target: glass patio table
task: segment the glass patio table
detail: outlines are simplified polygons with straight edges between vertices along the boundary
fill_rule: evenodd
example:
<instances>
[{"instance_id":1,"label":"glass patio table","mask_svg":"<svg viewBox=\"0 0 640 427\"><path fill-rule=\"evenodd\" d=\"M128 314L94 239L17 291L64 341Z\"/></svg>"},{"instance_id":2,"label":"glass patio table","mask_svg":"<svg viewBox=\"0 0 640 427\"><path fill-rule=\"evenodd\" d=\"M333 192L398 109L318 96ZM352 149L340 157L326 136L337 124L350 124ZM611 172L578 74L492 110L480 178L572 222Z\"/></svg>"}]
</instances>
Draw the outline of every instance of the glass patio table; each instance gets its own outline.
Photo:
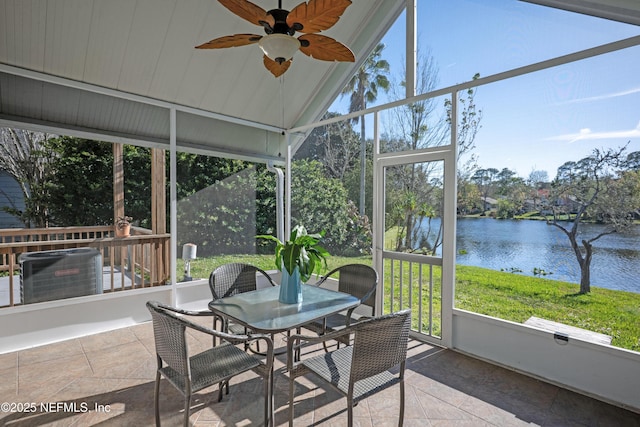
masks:
<instances>
[{"instance_id":1,"label":"glass patio table","mask_svg":"<svg viewBox=\"0 0 640 427\"><path fill-rule=\"evenodd\" d=\"M285 332L304 325L310 322L348 309L359 305L360 300L352 295L306 284L302 284L303 301L297 304L286 304L278 301L280 286L271 287L243 293L211 301L208 306L213 312L245 326L255 332L271 334L281 332Z\"/></svg>"}]
</instances>

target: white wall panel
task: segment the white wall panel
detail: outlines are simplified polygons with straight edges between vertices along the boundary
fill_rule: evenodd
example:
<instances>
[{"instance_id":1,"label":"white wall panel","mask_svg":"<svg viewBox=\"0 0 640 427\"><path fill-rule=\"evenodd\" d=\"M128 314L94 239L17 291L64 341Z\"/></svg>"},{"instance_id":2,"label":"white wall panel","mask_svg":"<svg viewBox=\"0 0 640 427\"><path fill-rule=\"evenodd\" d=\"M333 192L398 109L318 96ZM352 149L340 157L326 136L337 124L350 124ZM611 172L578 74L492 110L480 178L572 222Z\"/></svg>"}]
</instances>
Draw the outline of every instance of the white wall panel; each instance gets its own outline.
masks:
<instances>
[{"instance_id":1,"label":"white wall panel","mask_svg":"<svg viewBox=\"0 0 640 427\"><path fill-rule=\"evenodd\" d=\"M568 342L555 340L553 333L518 324L463 311L455 310L453 321L453 348L488 361L537 377L549 382L640 412L640 354L620 348L581 341L570 337Z\"/></svg>"}]
</instances>

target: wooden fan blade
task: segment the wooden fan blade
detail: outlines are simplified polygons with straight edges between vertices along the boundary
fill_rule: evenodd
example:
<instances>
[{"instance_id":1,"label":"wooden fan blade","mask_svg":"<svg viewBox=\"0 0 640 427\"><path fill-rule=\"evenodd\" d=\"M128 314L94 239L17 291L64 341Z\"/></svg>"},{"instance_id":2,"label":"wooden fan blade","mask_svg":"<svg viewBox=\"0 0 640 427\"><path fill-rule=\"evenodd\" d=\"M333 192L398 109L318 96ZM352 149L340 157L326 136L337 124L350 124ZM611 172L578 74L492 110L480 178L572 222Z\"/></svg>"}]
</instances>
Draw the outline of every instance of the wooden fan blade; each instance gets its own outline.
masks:
<instances>
[{"instance_id":1,"label":"wooden fan blade","mask_svg":"<svg viewBox=\"0 0 640 427\"><path fill-rule=\"evenodd\" d=\"M300 51L309 56L315 59L328 61L355 62L355 57L353 53L348 47L332 38L316 34L304 34L297 39L301 41ZM303 41L309 43L303 43Z\"/></svg>"},{"instance_id":2,"label":"wooden fan blade","mask_svg":"<svg viewBox=\"0 0 640 427\"><path fill-rule=\"evenodd\" d=\"M304 2L294 8L288 15L286 20L289 27L293 27L295 23L301 24L303 28L297 31L304 33L316 33L327 29L331 27L337 22L344 12L347 7L352 3L350 0L309 0L308 4Z\"/></svg>"},{"instance_id":3,"label":"wooden fan blade","mask_svg":"<svg viewBox=\"0 0 640 427\"><path fill-rule=\"evenodd\" d=\"M269 58L268 56L264 55L263 60L264 65L276 78L280 76L286 72L289 68L291 64L292 59L282 62L281 64Z\"/></svg>"},{"instance_id":4,"label":"wooden fan blade","mask_svg":"<svg viewBox=\"0 0 640 427\"><path fill-rule=\"evenodd\" d=\"M274 18L270 15L262 8L246 0L218 0L220 4L221 4L233 13L242 18L256 25L262 26L261 21L266 21L272 28L275 22Z\"/></svg>"},{"instance_id":5,"label":"wooden fan blade","mask_svg":"<svg viewBox=\"0 0 640 427\"><path fill-rule=\"evenodd\" d=\"M208 42L195 47L198 49L214 49L234 47L242 46L256 43L263 37L259 35L249 34L236 34L234 35L230 35L214 39Z\"/></svg>"}]
</instances>

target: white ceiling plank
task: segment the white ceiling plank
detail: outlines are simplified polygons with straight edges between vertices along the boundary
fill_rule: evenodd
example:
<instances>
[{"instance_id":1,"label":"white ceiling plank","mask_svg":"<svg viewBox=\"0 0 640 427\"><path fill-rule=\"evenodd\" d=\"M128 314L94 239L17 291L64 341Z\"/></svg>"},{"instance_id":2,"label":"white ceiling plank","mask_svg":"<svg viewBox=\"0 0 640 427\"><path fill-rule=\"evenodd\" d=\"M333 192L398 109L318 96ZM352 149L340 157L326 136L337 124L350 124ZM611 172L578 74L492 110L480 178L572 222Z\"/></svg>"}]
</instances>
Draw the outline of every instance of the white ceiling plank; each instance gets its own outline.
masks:
<instances>
[{"instance_id":1,"label":"white ceiling plank","mask_svg":"<svg viewBox=\"0 0 640 427\"><path fill-rule=\"evenodd\" d=\"M46 11L47 15L44 66L44 71L51 74L65 76L74 80L81 80L84 74L85 58L87 51L93 6L93 1L79 0L49 0L46 4Z\"/></svg>"},{"instance_id":2,"label":"white ceiling plank","mask_svg":"<svg viewBox=\"0 0 640 427\"><path fill-rule=\"evenodd\" d=\"M34 0L22 1L16 0L14 1L6 1L4 5L4 25L6 25L3 35L5 39L4 43L0 43L5 45L6 53L10 64L39 71L43 70L45 27L45 0Z\"/></svg>"},{"instance_id":3,"label":"white ceiling plank","mask_svg":"<svg viewBox=\"0 0 640 427\"><path fill-rule=\"evenodd\" d=\"M208 51L198 50L194 47L208 40L205 40L209 31L207 27L207 18L214 2L207 0L203 0L195 4L197 16L203 17L198 23L191 23L194 26L193 39L190 45L186 49L192 49L182 77L179 85L175 102L179 104L194 106L198 108L202 108L202 102L205 96L205 89L219 64L212 55L207 55ZM181 23L177 22L174 24L180 27Z\"/></svg>"},{"instance_id":4,"label":"white ceiling plank","mask_svg":"<svg viewBox=\"0 0 640 427\"><path fill-rule=\"evenodd\" d=\"M8 64L12 65L16 65L15 50L15 35L16 33L15 28L16 24L15 11L15 1L2 1L0 8L0 19L2 24L0 28L4 30L0 39L0 54L3 61Z\"/></svg>"},{"instance_id":5,"label":"white ceiling plank","mask_svg":"<svg viewBox=\"0 0 640 427\"><path fill-rule=\"evenodd\" d=\"M130 36L127 44L117 88L123 91L145 95L148 93L151 83L151 77L155 71L162 48L167 35L169 25L177 3L173 0L137 0Z\"/></svg>"},{"instance_id":6,"label":"white ceiling plank","mask_svg":"<svg viewBox=\"0 0 640 427\"><path fill-rule=\"evenodd\" d=\"M110 88L116 88L122 68L123 59L131 32L136 2L132 2L128 0L95 0L93 10L83 80L87 82Z\"/></svg>"},{"instance_id":7,"label":"white ceiling plank","mask_svg":"<svg viewBox=\"0 0 640 427\"><path fill-rule=\"evenodd\" d=\"M202 26L201 22L205 19L207 6L202 2L188 2L178 1L169 25L166 38L163 44L152 79L148 94L149 96L174 102L178 99L178 90L183 79L187 65L193 53L197 34Z\"/></svg>"}]
</instances>

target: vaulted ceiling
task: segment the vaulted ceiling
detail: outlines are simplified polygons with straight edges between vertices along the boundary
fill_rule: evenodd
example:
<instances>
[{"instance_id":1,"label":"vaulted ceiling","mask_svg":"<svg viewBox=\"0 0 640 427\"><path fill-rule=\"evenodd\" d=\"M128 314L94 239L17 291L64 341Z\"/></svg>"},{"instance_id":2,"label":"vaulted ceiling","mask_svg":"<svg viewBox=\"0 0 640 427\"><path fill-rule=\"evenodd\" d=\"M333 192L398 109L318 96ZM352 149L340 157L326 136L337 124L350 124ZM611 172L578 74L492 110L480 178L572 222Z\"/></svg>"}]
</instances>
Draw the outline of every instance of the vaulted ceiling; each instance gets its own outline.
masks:
<instances>
[{"instance_id":1,"label":"vaulted ceiling","mask_svg":"<svg viewBox=\"0 0 640 427\"><path fill-rule=\"evenodd\" d=\"M262 66L262 53L257 44L221 50L196 50L195 46L220 36L239 33L262 34L262 29L238 17L214 0L0 0L0 126L13 126L119 142L128 142L168 148L170 134L170 109L176 109L176 137L179 148L249 159L283 160L287 146L280 130L304 125L318 120L362 62L405 8L407 0L354 0L337 23L323 33L349 46L356 56L356 63L338 63L315 60L297 52L290 68L282 78L275 78ZM531 0L537 3L613 18L622 16L629 22L640 24L640 6L638 0ZM277 7L277 0L254 0L255 4L267 10ZM303 0L283 0L282 7L290 10Z\"/></svg>"},{"instance_id":2,"label":"vaulted ceiling","mask_svg":"<svg viewBox=\"0 0 640 427\"><path fill-rule=\"evenodd\" d=\"M179 146L259 158L282 158L286 150L280 130L315 120L325 111L356 67L381 38L404 8L405 0L355 0L334 26L323 33L349 46L356 55L357 63L340 63L315 60L297 52L289 71L277 79L263 67L261 49L256 45L218 50L196 50L195 46L220 36L238 33L264 34L262 29L238 17L214 0L0 0L0 119L6 125L21 125L80 135L102 134L104 140L145 142L166 145L169 139L169 108L177 107L177 138ZM278 7L277 0L253 0L266 10ZM283 8L292 10L301 0L284 0Z\"/></svg>"}]
</instances>

